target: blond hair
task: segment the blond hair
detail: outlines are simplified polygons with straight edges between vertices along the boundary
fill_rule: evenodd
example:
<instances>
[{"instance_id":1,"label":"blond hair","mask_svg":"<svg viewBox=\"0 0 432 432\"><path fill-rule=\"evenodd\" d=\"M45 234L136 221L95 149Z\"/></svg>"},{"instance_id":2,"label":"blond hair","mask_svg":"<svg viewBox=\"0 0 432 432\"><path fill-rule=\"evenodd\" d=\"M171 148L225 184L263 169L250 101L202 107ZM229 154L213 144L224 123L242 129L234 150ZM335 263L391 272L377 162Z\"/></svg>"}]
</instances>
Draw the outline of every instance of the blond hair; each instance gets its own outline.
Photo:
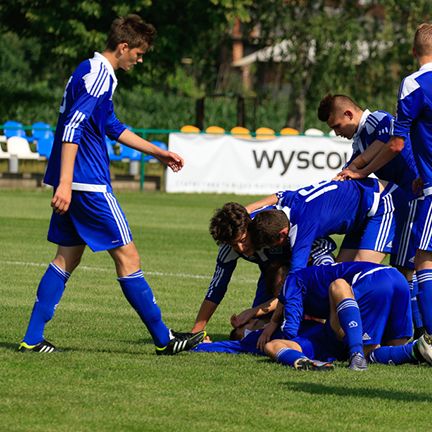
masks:
<instances>
[{"instance_id":1,"label":"blond hair","mask_svg":"<svg viewBox=\"0 0 432 432\"><path fill-rule=\"evenodd\" d=\"M419 25L416 31L414 38L414 48L417 56L427 56L432 55L432 24L424 23Z\"/></svg>"}]
</instances>

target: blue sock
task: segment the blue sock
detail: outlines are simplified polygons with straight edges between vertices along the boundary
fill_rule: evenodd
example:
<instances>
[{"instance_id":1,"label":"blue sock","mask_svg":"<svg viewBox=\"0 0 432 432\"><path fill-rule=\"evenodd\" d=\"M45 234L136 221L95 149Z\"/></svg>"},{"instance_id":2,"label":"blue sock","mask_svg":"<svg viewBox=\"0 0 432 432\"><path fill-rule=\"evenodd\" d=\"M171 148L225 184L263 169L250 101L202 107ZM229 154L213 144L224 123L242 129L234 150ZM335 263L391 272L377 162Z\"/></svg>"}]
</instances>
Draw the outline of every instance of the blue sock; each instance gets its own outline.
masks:
<instances>
[{"instance_id":1,"label":"blue sock","mask_svg":"<svg viewBox=\"0 0 432 432\"><path fill-rule=\"evenodd\" d=\"M140 270L132 274L118 279L125 296L131 305L137 312L143 322L146 326L151 335L156 346L163 347L167 345L170 339L170 332L162 320L161 311L155 300L152 290L145 279L142 271Z\"/></svg>"},{"instance_id":2,"label":"blue sock","mask_svg":"<svg viewBox=\"0 0 432 432\"><path fill-rule=\"evenodd\" d=\"M417 296L418 304L423 321L424 327L428 334L432 334L432 269L428 269L424 270L416 271L418 283L418 292Z\"/></svg>"},{"instance_id":3,"label":"blue sock","mask_svg":"<svg viewBox=\"0 0 432 432\"><path fill-rule=\"evenodd\" d=\"M416 342L412 342L405 345L397 346L386 346L380 347L371 352L368 356L368 361L372 363L389 364L398 365L406 363L418 363L413 353L413 347Z\"/></svg>"},{"instance_id":4,"label":"blue sock","mask_svg":"<svg viewBox=\"0 0 432 432\"><path fill-rule=\"evenodd\" d=\"M362 338L363 334L361 317L357 302L354 299L346 298L339 303L336 308L340 324L345 334L345 338L344 339L348 346L350 357L353 353L358 352L363 353L363 343Z\"/></svg>"},{"instance_id":5,"label":"blue sock","mask_svg":"<svg viewBox=\"0 0 432 432\"><path fill-rule=\"evenodd\" d=\"M301 358L307 358L303 353L293 349L289 348L283 348L275 355L275 360L281 364L293 367L294 367L295 360L296 361Z\"/></svg>"},{"instance_id":6,"label":"blue sock","mask_svg":"<svg viewBox=\"0 0 432 432\"><path fill-rule=\"evenodd\" d=\"M27 330L25 335L23 341L29 345L36 345L44 339L43 333L46 323L52 319L55 309L61 298L65 288L66 283L70 276L70 274L53 263L50 263L39 284L36 296L36 301L33 308Z\"/></svg>"},{"instance_id":7,"label":"blue sock","mask_svg":"<svg viewBox=\"0 0 432 432\"><path fill-rule=\"evenodd\" d=\"M419 307L417 298L418 292L418 283L416 275L414 273L412 281L408 281L410 289L411 301L411 307L412 311L413 321L414 328L419 328L423 327L423 323Z\"/></svg>"}]
</instances>

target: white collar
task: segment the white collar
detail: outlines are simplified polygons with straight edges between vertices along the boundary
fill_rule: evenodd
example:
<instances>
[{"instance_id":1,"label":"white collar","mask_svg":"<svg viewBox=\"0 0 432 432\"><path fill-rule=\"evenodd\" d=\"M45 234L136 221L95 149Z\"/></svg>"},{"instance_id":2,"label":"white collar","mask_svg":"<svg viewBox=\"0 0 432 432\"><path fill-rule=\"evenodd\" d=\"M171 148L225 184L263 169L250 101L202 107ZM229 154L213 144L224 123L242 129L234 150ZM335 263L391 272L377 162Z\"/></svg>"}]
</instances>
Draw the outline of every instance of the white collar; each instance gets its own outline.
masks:
<instances>
[{"instance_id":1,"label":"white collar","mask_svg":"<svg viewBox=\"0 0 432 432\"><path fill-rule=\"evenodd\" d=\"M282 210L287 217L289 225L289 231L288 235L290 246L293 247L295 243L297 235L298 226L297 225L293 225L290 218L290 214L291 210L289 207L285 206L280 209L281 210Z\"/></svg>"},{"instance_id":2,"label":"white collar","mask_svg":"<svg viewBox=\"0 0 432 432\"><path fill-rule=\"evenodd\" d=\"M117 80L114 69L110 62L109 62L107 58L98 52L95 52L94 54L94 58L102 62L107 68L114 81L115 84L117 84Z\"/></svg>"},{"instance_id":3,"label":"white collar","mask_svg":"<svg viewBox=\"0 0 432 432\"><path fill-rule=\"evenodd\" d=\"M363 128L366 122L367 118L371 113L368 109L365 109L362 114L357 130L353 137L354 140L359 134Z\"/></svg>"},{"instance_id":4,"label":"white collar","mask_svg":"<svg viewBox=\"0 0 432 432\"><path fill-rule=\"evenodd\" d=\"M432 62L427 62L429 63L426 63L422 66L420 67L419 71L432 70Z\"/></svg>"}]
</instances>

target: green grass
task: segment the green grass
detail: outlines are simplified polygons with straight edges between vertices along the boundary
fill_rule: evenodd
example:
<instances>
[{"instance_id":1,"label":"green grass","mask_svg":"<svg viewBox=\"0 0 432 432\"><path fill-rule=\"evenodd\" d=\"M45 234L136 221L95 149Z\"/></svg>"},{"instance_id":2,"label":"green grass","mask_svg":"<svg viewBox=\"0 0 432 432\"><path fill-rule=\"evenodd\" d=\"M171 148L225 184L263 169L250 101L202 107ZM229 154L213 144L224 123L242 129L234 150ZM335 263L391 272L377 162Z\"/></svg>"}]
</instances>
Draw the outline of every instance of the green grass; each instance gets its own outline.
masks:
<instances>
[{"instance_id":1,"label":"green grass","mask_svg":"<svg viewBox=\"0 0 432 432\"><path fill-rule=\"evenodd\" d=\"M55 355L20 354L14 351L25 330L39 280L56 248L45 241L50 212L48 191L0 191L0 431L246 431L258 430L275 431L426 431L431 429L428 414L432 400L432 371L429 367L411 365L395 367L372 365L366 373L353 373L340 365L333 374L298 373L257 356L185 353L174 357L156 357L148 334L123 297L115 277L113 264L107 254L86 252L81 265L70 280L53 322L47 326L46 337L66 351ZM178 330L190 329L213 272L217 248L208 234L207 226L214 209L233 199L246 203L254 198L223 195L193 195L150 193L119 193L118 197L128 217L147 277L155 293L167 324ZM208 327L210 335L215 339L224 338L230 331L228 316L247 307L252 299L258 270L250 264L240 262L227 295Z\"/></svg>"}]
</instances>

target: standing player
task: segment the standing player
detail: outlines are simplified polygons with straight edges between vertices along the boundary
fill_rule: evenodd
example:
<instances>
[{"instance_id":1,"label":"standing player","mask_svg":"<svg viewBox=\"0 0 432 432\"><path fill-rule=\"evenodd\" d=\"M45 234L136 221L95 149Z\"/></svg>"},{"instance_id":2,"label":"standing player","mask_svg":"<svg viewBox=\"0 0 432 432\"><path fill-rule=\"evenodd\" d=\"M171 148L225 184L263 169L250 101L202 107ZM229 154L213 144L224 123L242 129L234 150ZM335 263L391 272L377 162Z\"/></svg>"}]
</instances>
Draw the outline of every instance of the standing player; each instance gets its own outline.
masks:
<instances>
[{"instance_id":1,"label":"standing player","mask_svg":"<svg viewBox=\"0 0 432 432\"><path fill-rule=\"evenodd\" d=\"M410 137L414 157L423 185L424 199L420 200L415 218L415 236L417 248L415 259L415 268L419 285L418 302L426 332L426 338L432 339L432 199L432 38L432 24L423 23L418 27L414 37L413 52L420 66L419 70L405 78L401 83L398 100L397 113L390 139L366 166L357 170L343 173L351 178L363 178L385 165L403 150L406 142Z\"/></svg>"},{"instance_id":2,"label":"standing player","mask_svg":"<svg viewBox=\"0 0 432 432\"><path fill-rule=\"evenodd\" d=\"M60 108L54 145L45 176L44 182L54 187L54 195L51 202L53 211L48 234L48 240L58 245L56 256L41 279L27 331L19 348L20 351L53 352L57 350L55 346L44 339L44 327L53 316L71 273L78 265L87 244L94 252L107 250L115 262L118 279L125 296L145 324L153 339L157 354L172 354L189 349L202 340L205 333L178 333L170 331L162 321L161 312L140 267L140 259L125 216L112 192L110 181L109 160L105 142L105 134L123 144L154 156L176 172L183 167L183 159L177 154L162 150L129 131L115 116L112 99L113 93L117 85L115 70L122 69L128 72L136 63L142 63L142 57L151 46L155 35L153 26L146 24L137 14L113 20L106 48L102 54L95 53L94 57L81 63L69 79Z\"/></svg>"},{"instance_id":3,"label":"standing player","mask_svg":"<svg viewBox=\"0 0 432 432\"><path fill-rule=\"evenodd\" d=\"M364 167L383 147L389 141L394 119L392 115L384 111L376 111L362 110L350 97L343 95L328 95L321 100L318 109L318 118L329 126L337 135L353 140L353 154L339 178L344 179L345 173ZM413 277L414 266L415 246L411 232L418 196L413 193L413 184L418 177L418 173L412 152L410 141L408 138L401 153L388 163L374 173L378 178L397 184L406 194L397 204L395 215L398 222L391 258L390 262L400 270L410 283L414 324L418 335L422 333L422 325L416 298L418 285Z\"/></svg>"}]
</instances>

